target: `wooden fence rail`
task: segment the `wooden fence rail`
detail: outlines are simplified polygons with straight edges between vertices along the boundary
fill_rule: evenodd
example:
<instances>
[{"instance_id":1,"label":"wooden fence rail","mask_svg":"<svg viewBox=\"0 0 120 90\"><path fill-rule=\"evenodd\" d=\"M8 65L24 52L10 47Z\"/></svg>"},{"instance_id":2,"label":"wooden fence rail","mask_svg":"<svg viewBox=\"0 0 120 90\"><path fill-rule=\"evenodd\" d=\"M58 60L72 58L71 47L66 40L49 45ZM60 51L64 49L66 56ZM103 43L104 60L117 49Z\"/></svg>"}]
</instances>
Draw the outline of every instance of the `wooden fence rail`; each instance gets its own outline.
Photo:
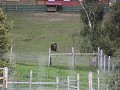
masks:
<instances>
[{"instance_id":1,"label":"wooden fence rail","mask_svg":"<svg viewBox=\"0 0 120 90\"><path fill-rule=\"evenodd\" d=\"M8 84L28 84L29 86L29 90L32 90L32 85L56 85L56 90L58 90L59 86L62 85L68 88L66 89L69 90L71 88L73 88L77 90L81 90L79 88L79 82L80 78L79 80L79 74L77 74L77 80L70 80L69 76L67 76L67 81L63 82L60 82L59 77L56 77L56 82L33 82L32 79L33 75L32 77L32 70L30 70L30 81L24 82L20 82L12 81L6 82L6 89L8 86ZM71 86L70 84L71 82L75 82L78 84L75 86ZM65 83L65 84L64 85L64 83Z\"/></svg>"},{"instance_id":2,"label":"wooden fence rail","mask_svg":"<svg viewBox=\"0 0 120 90\"><path fill-rule=\"evenodd\" d=\"M66 90L71 90L71 88L78 90L82 90L79 88L81 87L80 84L81 82L82 84L82 81L80 82L81 78L80 80L80 76L81 75L77 74L76 80L70 80L70 76L67 76L66 79L67 80L61 81L62 80L58 77L56 77L56 83L55 81L53 82L35 82L34 80L34 83L32 79L33 77L32 70L30 70L30 74L29 74L30 76L29 81L23 82L25 81L9 81L8 78L8 68L6 67L2 69L4 74L3 75L3 82L4 80L3 84L4 88L3 86L3 90L9 90L9 85L12 85L10 84L14 85L14 84L18 85L23 84L27 84L29 87L28 86L29 90L32 90L32 86L35 85L56 85L56 90L60 90L59 89L61 86L66 88ZM102 83L100 79L101 78L100 76L99 69L97 73L97 79L96 77L97 82L96 85L97 87L94 86L94 85L93 81L94 82L93 78L95 79L93 76L93 73L91 72L88 73L88 79L86 78L87 79L86 86L88 83L88 87L85 87L89 89L87 90L93 90L95 88L95 90L101 90L101 88L102 86L103 88ZM103 90L108 90L108 85L104 83L105 89ZM76 84L73 84L74 83Z\"/></svg>"},{"instance_id":3,"label":"wooden fence rail","mask_svg":"<svg viewBox=\"0 0 120 90\"><path fill-rule=\"evenodd\" d=\"M0 86L4 89L2 90L7 90L8 82L7 84L8 80L8 68L6 67L2 68L0 68L1 71L2 69L3 74L4 75L0 77L0 80L4 81L2 82L4 83Z\"/></svg>"},{"instance_id":4,"label":"wooden fence rail","mask_svg":"<svg viewBox=\"0 0 120 90\"><path fill-rule=\"evenodd\" d=\"M75 55L76 56L88 56L97 57L97 65L98 69L100 69L104 71L108 70L108 74L110 72L111 64L112 66L114 70L114 65L112 65L111 62L110 56L106 56L103 52L103 50L98 47L98 52L96 53L75 53L74 47L72 47L71 53L57 53L59 52L55 53L57 52L53 53L52 54L50 47L49 50L48 62L48 66L52 65L52 56L71 56L72 66L74 69L76 65Z\"/></svg>"},{"instance_id":5,"label":"wooden fence rail","mask_svg":"<svg viewBox=\"0 0 120 90\"><path fill-rule=\"evenodd\" d=\"M52 53L50 47L49 49L49 53L48 66L52 65L52 61L51 57L54 56L71 56L72 60L72 67L75 68L75 56L94 56L92 57L97 56L97 57L101 54L97 53L75 53L74 47L72 47L72 52L70 53Z\"/></svg>"}]
</instances>

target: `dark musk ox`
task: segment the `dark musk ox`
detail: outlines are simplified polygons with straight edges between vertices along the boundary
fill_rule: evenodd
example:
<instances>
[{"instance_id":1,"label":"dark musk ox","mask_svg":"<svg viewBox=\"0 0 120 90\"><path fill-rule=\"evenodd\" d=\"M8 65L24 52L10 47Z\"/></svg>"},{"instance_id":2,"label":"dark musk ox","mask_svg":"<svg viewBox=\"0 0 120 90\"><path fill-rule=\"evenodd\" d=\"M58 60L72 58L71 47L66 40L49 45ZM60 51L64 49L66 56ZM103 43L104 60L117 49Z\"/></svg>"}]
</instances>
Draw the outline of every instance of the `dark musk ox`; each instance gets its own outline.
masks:
<instances>
[{"instance_id":1,"label":"dark musk ox","mask_svg":"<svg viewBox=\"0 0 120 90\"><path fill-rule=\"evenodd\" d=\"M53 51L57 52L57 45L58 44L54 43L52 44L51 45L51 51Z\"/></svg>"}]
</instances>

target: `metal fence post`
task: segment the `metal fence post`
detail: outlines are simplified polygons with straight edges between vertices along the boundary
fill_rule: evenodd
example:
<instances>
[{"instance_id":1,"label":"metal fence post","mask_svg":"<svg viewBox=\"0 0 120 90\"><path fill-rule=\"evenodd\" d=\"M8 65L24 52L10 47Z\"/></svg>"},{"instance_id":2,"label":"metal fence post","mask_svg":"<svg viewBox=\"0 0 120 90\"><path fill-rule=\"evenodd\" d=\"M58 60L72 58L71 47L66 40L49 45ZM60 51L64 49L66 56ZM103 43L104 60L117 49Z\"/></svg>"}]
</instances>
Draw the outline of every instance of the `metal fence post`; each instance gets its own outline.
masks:
<instances>
[{"instance_id":1,"label":"metal fence post","mask_svg":"<svg viewBox=\"0 0 120 90\"><path fill-rule=\"evenodd\" d=\"M92 90L92 72L89 72L88 78L89 82L89 90Z\"/></svg>"},{"instance_id":2,"label":"metal fence post","mask_svg":"<svg viewBox=\"0 0 120 90\"><path fill-rule=\"evenodd\" d=\"M50 66L52 64L51 59L51 49L49 47L49 53L48 62L48 66Z\"/></svg>"},{"instance_id":3,"label":"metal fence post","mask_svg":"<svg viewBox=\"0 0 120 90\"><path fill-rule=\"evenodd\" d=\"M4 67L3 76L3 86L4 90L7 90L8 88L8 82L7 84L8 80L8 68L6 67Z\"/></svg>"},{"instance_id":4,"label":"metal fence post","mask_svg":"<svg viewBox=\"0 0 120 90\"><path fill-rule=\"evenodd\" d=\"M101 50L100 55L100 66L102 70L102 68L103 64L102 66L103 56L103 50Z\"/></svg>"},{"instance_id":5,"label":"metal fence post","mask_svg":"<svg viewBox=\"0 0 120 90\"><path fill-rule=\"evenodd\" d=\"M77 90L80 90L80 77L78 73L77 76Z\"/></svg>"},{"instance_id":6,"label":"metal fence post","mask_svg":"<svg viewBox=\"0 0 120 90\"><path fill-rule=\"evenodd\" d=\"M105 90L110 90L108 88L108 84L107 86L107 89Z\"/></svg>"},{"instance_id":7,"label":"metal fence post","mask_svg":"<svg viewBox=\"0 0 120 90\"><path fill-rule=\"evenodd\" d=\"M110 71L110 59L111 59L109 55L108 60L108 75Z\"/></svg>"},{"instance_id":8,"label":"metal fence post","mask_svg":"<svg viewBox=\"0 0 120 90\"><path fill-rule=\"evenodd\" d=\"M99 70L97 71L98 83L98 90L100 90L100 81L99 74Z\"/></svg>"},{"instance_id":9,"label":"metal fence post","mask_svg":"<svg viewBox=\"0 0 120 90\"><path fill-rule=\"evenodd\" d=\"M59 84L59 77L56 77L56 90L58 90Z\"/></svg>"},{"instance_id":10,"label":"metal fence post","mask_svg":"<svg viewBox=\"0 0 120 90\"><path fill-rule=\"evenodd\" d=\"M75 67L75 56L74 47L72 47L72 63L74 69Z\"/></svg>"},{"instance_id":11,"label":"metal fence post","mask_svg":"<svg viewBox=\"0 0 120 90\"><path fill-rule=\"evenodd\" d=\"M13 45L11 45L10 52L10 63L12 61L13 49Z\"/></svg>"},{"instance_id":12,"label":"metal fence post","mask_svg":"<svg viewBox=\"0 0 120 90\"><path fill-rule=\"evenodd\" d=\"M106 69L106 55L104 55L104 73Z\"/></svg>"},{"instance_id":13,"label":"metal fence post","mask_svg":"<svg viewBox=\"0 0 120 90\"><path fill-rule=\"evenodd\" d=\"M98 68L100 68L100 48L98 46Z\"/></svg>"},{"instance_id":14,"label":"metal fence post","mask_svg":"<svg viewBox=\"0 0 120 90\"><path fill-rule=\"evenodd\" d=\"M30 70L30 83L29 81L30 85L29 89L32 90L32 70Z\"/></svg>"},{"instance_id":15,"label":"metal fence post","mask_svg":"<svg viewBox=\"0 0 120 90\"><path fill-rule=\"evenodd\" d=\"M70 84L70 79L68 75L67 78L67 90L70 90L69 86Z\"/></svg>"}]
</instances>

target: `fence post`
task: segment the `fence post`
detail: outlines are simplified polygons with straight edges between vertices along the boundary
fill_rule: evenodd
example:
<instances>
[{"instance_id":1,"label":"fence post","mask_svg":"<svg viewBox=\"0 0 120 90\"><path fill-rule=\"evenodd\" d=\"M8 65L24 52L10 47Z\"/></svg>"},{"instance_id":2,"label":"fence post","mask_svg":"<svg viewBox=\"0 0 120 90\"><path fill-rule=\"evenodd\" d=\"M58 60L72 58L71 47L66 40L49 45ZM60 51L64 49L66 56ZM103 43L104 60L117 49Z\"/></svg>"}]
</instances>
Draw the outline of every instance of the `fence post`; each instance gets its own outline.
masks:
<instances>
[{"instance_id":1,"label":"fence post","mask_svg":"<svg viewBox=\"0 0 120 90\"><path fill-rule=\"evenodd\" d=\"M30 83L29 81L30 85L29 89L32 90L32 70L30 70Z\"/></svg>"},{"instance_id":2,"label":"fence post","mask_svg":"<svg viewBox=\"0 0 120 90\"><path fill-rule=\"evenodd\" d=\"M77 76L77 90L80 90L80 77L78 73Z\"/></svg>"},{"instance_id":3,"label":"fence post","mask_svg":"<svg viewBox=\"0 0 120 90\"><path fill-rule=\"evenodd\" d=\"M10 52L10 63L12 61L12 57L13 49L13 45L11 45Z\"/></svg>"},{"instance_id":4,"label":"fence post","mask_svg":"<svg viewBox=\"0 0 120 90\"><path fill-rule=\"evenodd\" d=\"M108 60L108 75L110 71L110 59L111 59L109 55Z\"/></svg>"},{"instance_id":5,"label":"fence post","mask_svg":"<svg viewBox=\"0 0 120 90\"><path fill-rule=\"evenodd\" d=\"M106 69L106 55L104 55L104 73Z\"/></svg>"},{"instance_id":6,"label":"fence post","mask_svg":"<svg viewBox=\"0 0 120 90\"><path fill-rule=\"evenodd\" d=\"M92 72L89 72L88 78L89 82L89 90L92 90Z\"/></svg>"},{"instance_id":7,"label":"fence post","mask_svg":"<svg viewBox=\"0 0 120 90\"><path fill-rule=\"evenodd\" d=\"M75 67L75 56L74 47L72 47L72 63L74 69Z\"/></svg>"},{"instance_id":8,"label":"fence post","mask_svg":"<svg viewBox=\"0 0 120 90\"><path fill-rule=\"evenodd\" d=\"M70 84L70 79L68 75L67 78L67 90L70 90L69 86Z\"/></svg>"},{"instance_id":9,"label":"fence post","mask_svg":"<svg viewBox=\"0 0 120 90\"><path fill-rule=\"evenodd\" d=\"M105 90L110 90L108 88L108 84L107 86L107 89Z\"/></svg>"},{"instance_id":10,"label":"fence post","mask_svg":"<svg viewBox=\"0 0 120 90\"><path fill-rule=\"evenodd\" d=\"M56 77L56 90L58 90L59 84L59 77Z\"/></svg>"},{"instance_id":11,"label":"fence post","mask_svg":"<svg viewBox=\"0 0 120 90\"><path fill-rule=\"evenodd\" d=\"M103 54L103 50L101 50L100 55L100 66L102 70L102 68L103 64L102 66Z\"/></svg>"},{"instance_id":12,"label":"fence post","mask_svg":"<svg viewBox=\"0 0 120 90\"><path fill-rule=\"evenodd\" d=\"M98 90L100 90L100 81L99 74L99 70L97 71L98 83Z\"/></svg>"},{"instance_id":13,"label":"fence post","mask_svg":"<svg viewBox=\"0 0 120 90\"><path fill-rule=\"evenodd\" d=\"M3 76L3 86L4 90L8 90L8 82L7 84L8 80L8 68L6 67L4 67Z\"/></svg>"},{"instance_id":14,"label":"fence post","mask_svg":"<svg viewBox=\"0 0 120 90\"><path fill-rule=\"evenodd\" d=\"M100 68L100 48L98 46L98 68Z\"/></svg>"},{"instance_id":15,"label":"fence post","mask_svg":"<svg viewBox=\"0 0 120 90\"><path fill-rule=\"evenodd\" d=\"M48 66L50 66L52 64L51 59L51 49L49 47L49 53L48 62Z\"/></svg>"}]
</instances>

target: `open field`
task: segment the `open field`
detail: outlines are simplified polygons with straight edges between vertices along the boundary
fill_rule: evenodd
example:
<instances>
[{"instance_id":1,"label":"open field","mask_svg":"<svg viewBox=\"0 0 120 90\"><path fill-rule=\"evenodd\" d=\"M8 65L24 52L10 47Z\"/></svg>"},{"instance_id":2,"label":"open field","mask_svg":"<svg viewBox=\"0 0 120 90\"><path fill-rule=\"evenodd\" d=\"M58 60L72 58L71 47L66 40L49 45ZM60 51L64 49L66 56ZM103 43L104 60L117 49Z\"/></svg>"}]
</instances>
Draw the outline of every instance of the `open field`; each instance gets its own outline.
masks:
<instances>
[{"instance_id":1,"label":"open field","mask_svg":"<svg viewBox=\"0 0 120 90\"><path fill-rule=\"evenodd\" d=\"M71 56L58 56L52 57L52 59L53 65L49 67L47 66L48 64L48 51L50 47L51 44L55 42L58 44L58 53L61 52L71 52L71 47L75 46L75 52L80 52L79 49L79 45L73 44L72 38L72 34L78 32L82 29L83 25L80 19L80 14L76 14L50 13L6 13L9 20L13 20L14 22L14 26L12 30L10 31L12 34L13 42L13 52L12 59L17 62L16 68L17 72L15 73L17 74L14 79L18 81L29 81L29 74L30 70L33 70L33 81L55 81L55 76L65 77L69 75L72 76L76 76L77 72L83 76L81 85L82 85L81 89L84 88L88 87L88 81L87 83L88 77L88 71L93 71L96 75L96 69L95 67L91 67L89 66L89 62L92 58L92 56L86 56L84 57L80 56L76 57L76 64L77 66L74 70L72 67L72 60ZM17 86L13 89L17 88L17 90L21 87ZM25 86L22 87L25 88Z\"/></svg>"},{"instance_id":2,"label":"open field","mask_svg":"<svg viewBox=\"0 0 120 90\"><path fill-rule=\"evenodd\" d=\"M61 52L71 52L71 47L73 46L72 35L73 33L78 32L79 32L82 27L82 24L80 20L80 15L78 14L69 14L51 13L7 13L7 15L9 19L14 21L14 26L12 30L11 30L13 41L13 60L15 57L16 61L20 61L22 60L26 61L28 57L29 60L37 62L36 61L36 59L40 58L44 60L45 61L44 59L46 59L46 55L48 55L48 48L50 48L51 43L52 43L56 42L58 45L58 51ZM78 50L79 52L79 48L75 48L77 52ZM25 59L21 58L24 57Z\"/></svg>"},{"instance_id":3,"label":"open field","mask_svg":"<svg viewBox=\"0 0 120 90\"><path fill-rule=\"evenodd\" d=\"M6 13L9 20L13 20L14 22L14 26L12 30L11 30L13 41L13 52L12 59L16 61L18 63L32 65L39 65L37 66L44 65L48 65L48 49L49 49L51 44L55 42L58 44L58 53L64 52L70 53L71 51L71 47L75 46L75 52L80 52L79 49L79 45L77 45L73 44L72 35L72 34L77 32L79 33L83 26L83 25L80 19L80 14L54 13ZM52 57L53 61L53 65L57 65L59 66L63 65L70 67L72 66L72 60L71 56L54 56L56 57ZM88 57L90 56L85 57L79 56L77 57L76 58L76 64L79 66L89 66L89 62L92 58L92 56Z\"/></svg>"}]
</instances>

